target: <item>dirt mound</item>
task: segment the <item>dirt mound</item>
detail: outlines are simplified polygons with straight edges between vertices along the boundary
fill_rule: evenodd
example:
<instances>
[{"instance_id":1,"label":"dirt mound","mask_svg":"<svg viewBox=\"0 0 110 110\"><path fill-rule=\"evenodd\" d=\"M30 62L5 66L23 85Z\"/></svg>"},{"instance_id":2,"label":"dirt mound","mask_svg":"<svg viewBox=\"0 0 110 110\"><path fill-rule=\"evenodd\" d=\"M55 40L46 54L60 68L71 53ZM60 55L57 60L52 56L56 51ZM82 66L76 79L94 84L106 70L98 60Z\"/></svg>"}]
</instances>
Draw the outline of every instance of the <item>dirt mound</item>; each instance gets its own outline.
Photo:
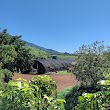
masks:
<instances>
[{"instance_id":1,"label":"dirt mound","mask_svg":"<svg viewBox=\"0 0 110 110\"><path fill-rule=\"evenodd\" d=\"M53 77L51 78L57 82L57 90L59 91L64 89L70 86L73 86L78 84L79 83L76 79L74 75L70 75L57 74L53 74L49 75L49 76ZM13 80L14 80L20 77L25 79L29 81L33 76L38 76L36 75L22 74L16 74L13 76Z\"/></svg>"}]
</instances>

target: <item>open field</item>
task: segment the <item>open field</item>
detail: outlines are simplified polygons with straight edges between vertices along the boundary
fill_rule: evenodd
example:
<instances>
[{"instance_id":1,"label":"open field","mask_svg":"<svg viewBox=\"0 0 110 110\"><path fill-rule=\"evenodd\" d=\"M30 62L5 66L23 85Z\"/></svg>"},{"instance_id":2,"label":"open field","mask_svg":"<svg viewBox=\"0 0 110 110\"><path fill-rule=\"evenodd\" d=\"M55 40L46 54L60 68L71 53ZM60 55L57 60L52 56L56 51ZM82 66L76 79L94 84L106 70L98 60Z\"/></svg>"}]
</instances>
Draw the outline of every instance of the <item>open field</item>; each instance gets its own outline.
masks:
<instances>
[{"instance_id":1,"label":"open field","mask_svg":"<svg viewBox=\"0 0 110 110\"><path fill-rule=\"evenodd\" d=\"M78 57L74 55L68 55L60 54L62 55L58 55L57 54L58 58L63 59L76 59Z\"/></svg>"},{"instance_id":2,"label":"open field","mask_svg":"<svg viewBox=\"0 0 110 110\"><path fill-rule=\"evenodd\" d=\"M59 91L64 89L70 86L74 86L78 84L80 83L76 80L76 79L74 75L66 74L53 74L49 75L49 76L53 77L51 78L57 82L57 90ZM37 76L37 75L23 74L17 74L17 73L13 76L13 80L14 80L21 77L22 78L23 78L29 81L33 76Z\"/></svg>"},{"instance_id":3,"label":"open field","mask_svg":"<svg viewBox=\"0 0 110 110\"><path fill-rule=\"evenodd\" d=\"M73 75L73 73L66 70L67 71L63 70L65 71L57 71L57 74L66 74Z\"/></svg>"}]
</instances>

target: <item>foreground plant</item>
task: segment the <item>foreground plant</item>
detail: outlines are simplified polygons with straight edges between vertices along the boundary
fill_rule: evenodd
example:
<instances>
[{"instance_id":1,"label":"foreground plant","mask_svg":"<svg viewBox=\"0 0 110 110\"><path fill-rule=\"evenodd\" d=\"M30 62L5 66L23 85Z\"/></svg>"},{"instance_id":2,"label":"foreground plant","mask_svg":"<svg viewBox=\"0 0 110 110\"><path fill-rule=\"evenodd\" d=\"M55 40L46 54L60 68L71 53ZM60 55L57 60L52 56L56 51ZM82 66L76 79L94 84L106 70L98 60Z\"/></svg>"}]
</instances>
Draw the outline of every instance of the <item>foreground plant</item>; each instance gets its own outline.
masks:
<instances>
[{"instance_id":1,"label":"foreground plant","mask_svg":"<svg viewBox=\"0 0 110 110\"><path fill-rule=\"evenodd\" d=\"M102 80L97 83L101 84L103 86L102 89L103 90L95 93L85 93L81 96L79 96L79 98L78 102L79 102L75 108L72 109L75 110L110 110L110 80Z\"/></svg>"},{"instance_id":2,"label":"foreground plant","mask_svg":"<svg viewBox=\"0 0 110 110\"><path fill-rule=\"evenodd\" d=\"M0 92L0 109L3 110L64 110L64 106L65 100L61 99L57 99L55 96L55 94L53 94L56 87L56 85L54 81L49 77L47 76L39 76L35 78L31 78L33 79L27 83L27 81L21 78L17 79L18 80L17 82L11 81L7 84L7 88L1 91ZM54 82L54 84L52 83Z\"/></svg>"}]
</instances>

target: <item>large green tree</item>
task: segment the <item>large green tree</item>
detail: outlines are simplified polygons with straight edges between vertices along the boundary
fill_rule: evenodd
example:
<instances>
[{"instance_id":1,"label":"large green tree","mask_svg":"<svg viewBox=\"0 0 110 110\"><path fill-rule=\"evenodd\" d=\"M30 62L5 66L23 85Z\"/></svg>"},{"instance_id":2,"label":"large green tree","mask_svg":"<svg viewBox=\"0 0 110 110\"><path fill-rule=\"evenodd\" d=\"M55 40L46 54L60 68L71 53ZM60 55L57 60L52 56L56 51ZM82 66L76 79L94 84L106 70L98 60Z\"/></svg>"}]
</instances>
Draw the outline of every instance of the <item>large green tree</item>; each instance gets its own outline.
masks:
<instances>
[{"instance_id":1,"label":"large green tree","mask_svg":"<svg viewBox=\"0 0 110 110\"><path fill-rule=\"evenodd\" d=\"M32 65L32 60L33 56L31 54L29 49L27 48L26 47L24 42L20 39L22 37L20 36L12 36L9 34L8 34L6 29L4 29L4 30L0 32L0 54L1 52L0 57L1 68L2 72L1 73L2 75L1 76L5 75L4 76L5 82L8 82L9 77L13 75L8 75L10 74L8 73L12 74L10 73L12 72L13 73L15 69L18 71L24 72L22 71L28 70L28 73L31 69ZM10 70L11 72L8 72L6 74L6 70L8 71ZM3 72L5 74L2 74Z\"/></svg>"},{"instance_id":2,"label":"large green tree","mask_svg":"<svg viewBox=\"0 0 110 110\"><path fill-rule=\"evenodd\" d=\"M97 41L92 44L90 45L84 45L81 47L80 47L78 52L77 53L78 58L77 59L77 64L74 66L72 68L73 73L76 77L82 84L97 84L98 81L104 78L103 76L104 72L106 72L109 65L108 66L107 59L107 54L105 54L105 50L106 51L104 46L103 43L104 42L99 42Z\"/></svg>"}]
</instances>

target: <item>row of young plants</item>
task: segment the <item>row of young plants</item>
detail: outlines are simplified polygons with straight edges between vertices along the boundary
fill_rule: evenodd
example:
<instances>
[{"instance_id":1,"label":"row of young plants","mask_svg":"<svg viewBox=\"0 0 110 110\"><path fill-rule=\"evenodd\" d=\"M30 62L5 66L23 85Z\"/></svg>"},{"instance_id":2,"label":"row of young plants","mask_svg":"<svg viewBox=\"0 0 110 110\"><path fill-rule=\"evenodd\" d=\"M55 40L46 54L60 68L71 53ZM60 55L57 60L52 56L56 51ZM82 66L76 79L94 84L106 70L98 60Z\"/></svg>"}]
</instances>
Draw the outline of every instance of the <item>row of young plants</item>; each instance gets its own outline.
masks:
<instances>
[{"instance_id":1,"label":"row of young plants","mask_svg":"<svg viewBox=\"0 0 110 110\"><path fill-rule=\"evenodd\" d=\"M56 86L56 82L51 79L50 77L45 75L46 76L42 76L34 77L28 82L24 79L20 78L15 82L13 81L9 81L7 85L6 83L5 86L0 92L0 110L64 110L64 106L65 100L61 99L58 99L57 96Z\"/></svg>"}]
</instances>

